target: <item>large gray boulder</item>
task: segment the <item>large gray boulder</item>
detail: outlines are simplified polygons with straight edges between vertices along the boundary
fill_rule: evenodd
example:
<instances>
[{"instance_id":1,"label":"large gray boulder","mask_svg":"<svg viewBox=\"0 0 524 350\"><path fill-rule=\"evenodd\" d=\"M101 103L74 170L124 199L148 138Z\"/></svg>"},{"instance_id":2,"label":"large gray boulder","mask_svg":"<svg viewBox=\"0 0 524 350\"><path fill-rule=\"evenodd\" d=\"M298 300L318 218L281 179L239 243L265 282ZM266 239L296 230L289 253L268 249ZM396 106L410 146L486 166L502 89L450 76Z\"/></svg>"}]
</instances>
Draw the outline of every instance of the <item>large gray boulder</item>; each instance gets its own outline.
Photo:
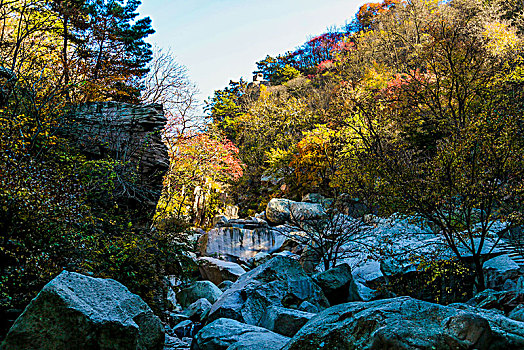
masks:
<instances>
[{"instance_id":1,"label":"large gray boulder","mask_svg":"<svg viewBox=\"0 0 524 350\"><path fill-rule=\"evenodd\" d=\"M272 332L264 328L246 324L231 319L221 318L207 325L196 334L191 346L191 350L272 350L280 350L289 340L289 338Z\"/></svg>"},{"instance_id":2,"label":"large gray boulder","mask_svg":"<svg viewBox=\"0 0 524 350\"><path fill-rule=\"evenodd\" d=\"M357 267L352 270L352 274L355 281L360 283L370 288L374 289L378 288L386 283L386 279L381 269L381 265L379 261L370 260L372 261L367 261L361 264Z\"/></svg>"},{"instance_id":3,"label":"large gray boulder","mask_svg":"<svg viewBox=\"0 0 524 350\"><path fill-rule=\"evenodd\" d=\"M190 346L191 345L176 337L167 335L166 336L164 350L184 350L189 349Z\"/></svg>"},{"instance_id":4,"label":"large gray boulder","mask_svg":"<svg viewBox=\"0 0 524 350\"><path fill-rule=\"evenodd\" d=\"M191 320L196 321L202 321L206 316L210 309L211 309L212 305L207 299L203 298L201 298L195 302L190 305L185 311L185 313Z\"/></svg>"},{"instance_id":5,"label":"large gray boulder","mask_svg":"<svg viewBox=\"0 0 524 350\"><path fill-rule=\"evenodd\" d=\"M483 266L484 274L485 272L486 286L489 288L493 288L502 287L507 279L517 279L519 275L519 271L520 267L509 255L506 254L495 257L484 262Z\"/></svg>"},{"instance_id":6,"label":"large gray boulder","mask_svg":"<svg viewBox=\"0 0 524 350\"><path fill-rule=\"evenodd\" d=\"M277 198L271 199L266 208L266 217L272 224L282 224L288 221L295 221L319 219L325 215L325 211L322 205L318 203L296 202L287 199Z\"/></svg>"},{"instance_id":7,"label":"large gray boulder","mask_svg":"<svg viewBox=\"0 0 524 350\"><path fill-rule=\"evenodd\" d=\"M306 300L320 310L327 308L329 304L322 291L304 271L296 260L288 257L278 256L241 276L213 305L207 318L211 321L220 318L229 318L253 325L260 325L263 317L270 307L274 306L297 309Z\"/></svg>"},{"instance_id":8,"label":"large gray boulder","mask_svg":"<svg viewBox=\"0 0 524 350\"><path fill-rule=\"evenodd\" d=\"M496 310L485 310L465 304L459 303L455 304L450 304L449 306L460 310L463 312L473 313L482 317L488 321L493 334L493 340L489 349L524 349L524 322L506 317L503 312Z\"/></svg>"},{"instance_id":9,"label":"large gray boulder","mask_svg":"<svg viewBox=\"0 0 524 350\"><path fill-rule=\"evenodd\" d=\"M26 308L22 315L15 321L0 348L5 350L60 349L163 349L165 336L162 324L149 307L140 297L130 292L125 286L114 280L89 277L77 273L64 271L45 286Z\"/></svg>"},{"instance_id":10,"label":"large gray boulder","mask_svg":"<svg viewBox=\"0 0 524 350\"><path fill-rule=\"evenodd\" d=\"M512 320L502 315L479 310L465 306L463 310L457 308L420 301L409 297L401 297L369 302L356 302L337 305L321 312L307 323L283 349L290 350L345 349L477 349L524 349L524 323Z\"/></svg>"},{"instance_id":11,"label":"large gray boulder","mask_svg":"<svg viewBox=\"0 0 524 350\"><path fill-rule=\"evenodd\" d=\"M298 310L275 306L271 306L264 315L260 323L260 326L267 329L288 337L294 336L311 318L315 316L315 313L311 313Z\"/></svg>"},{"instance_id":12,"label":"large gray boulder","mask_svg":"<svg viewBox=\"0 0 524 350\"><path fill-rule=\"evenodd\" d=\"M477 308L486 309L496 309L501 311L507 314L517 307L518 305L523 303L524 299L524 296L518 294L513 291L497 291L490 289L485 289L485 290L477 294L465 304L473 306Z\"/></svg>"},{"instance_id":13,"label":"large gray boulder","mask_svg":"<svg viewBox=\"0 0 524 350\"><path fill-rule=\"evenodd\" d=\"M176 297L179 302L183 308L185 308L200 299L203 298L207 299L212 304L217 301L222 294L222 292L216 285L209 281L196 281L188 287L183 289L177 293Z\"/></svg>"},{"instance_id":14,"label":"large gray boulder","mask_svg":"<svg viewBox=\"0 0 524 350\"><path fill-rule=\"evenodd\" d=\"M240 276L246 272L241 266L235 263L208 257L203 257L198 259L199 265L199 270L203 278L212 282L217 286L224 281L228 280L233 282L237 280L239 276Z\"/></svg>"},{"instance_id":15,"label":"large gray boulder","mask_svg":"<svg viewBox=\"0 0 524 350\"><path fill-rule=\"evenodd\" d=\"M347 302L358 301L362 301L358 288L353 279L351 269L349 265L345 263L342 264L313 276L315 283L320 286L331 305L335 305Z\"/></svg>"}]
</instances>

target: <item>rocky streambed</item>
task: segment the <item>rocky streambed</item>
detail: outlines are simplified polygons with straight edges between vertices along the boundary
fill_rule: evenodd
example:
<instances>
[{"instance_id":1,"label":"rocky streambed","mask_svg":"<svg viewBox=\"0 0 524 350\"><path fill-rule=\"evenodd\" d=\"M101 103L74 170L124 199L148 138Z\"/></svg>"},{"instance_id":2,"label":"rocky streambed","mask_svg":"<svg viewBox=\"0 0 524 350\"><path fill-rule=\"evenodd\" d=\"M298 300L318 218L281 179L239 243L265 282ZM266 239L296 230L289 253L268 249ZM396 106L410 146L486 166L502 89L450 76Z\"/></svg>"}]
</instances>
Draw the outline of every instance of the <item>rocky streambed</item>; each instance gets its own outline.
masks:
<instances>
[{"instance_id":1,"label":"rocky streambed","mask_svg":"<svg viewBox=\"0 0 524 350\"><path fill-rule=\"evenodd\" d=\"M289 223L289 205L280 200L269 204L267 212L248 219L218 218L216 227L199 238L200 252L195 261L199 266L199 278L195 281L173 287L170 293L171 306L163 323L139 297L129 292L125 286L113 280L95 278L65 271L47 284L13 325L2 345L2 349L186 349L198 350L227 349L448 349L524 349L524 280L522 268L509 257L493 249L495 257L486 256L485 269L489 288L465 303L453 303L445 306L387 292L381 287L393 273L408 273L417 267L408 254L420 249L423 254L429 254L428 242L438 242L438 237L428 228L398 217L383 219L375 217L367 218L367 246L376 247L377 254L347 245L345 249L355 253L339 260L335 267L325 270L321 264L305 265L307 248L292 240L287 233L295 229ZM302 215L309 217L322 215L322 206L299 202L295 207L303 210ZM386 259L393 250L395 259ZM436 243L432 249L441 249Z\"/></svg>"}]
</instances>

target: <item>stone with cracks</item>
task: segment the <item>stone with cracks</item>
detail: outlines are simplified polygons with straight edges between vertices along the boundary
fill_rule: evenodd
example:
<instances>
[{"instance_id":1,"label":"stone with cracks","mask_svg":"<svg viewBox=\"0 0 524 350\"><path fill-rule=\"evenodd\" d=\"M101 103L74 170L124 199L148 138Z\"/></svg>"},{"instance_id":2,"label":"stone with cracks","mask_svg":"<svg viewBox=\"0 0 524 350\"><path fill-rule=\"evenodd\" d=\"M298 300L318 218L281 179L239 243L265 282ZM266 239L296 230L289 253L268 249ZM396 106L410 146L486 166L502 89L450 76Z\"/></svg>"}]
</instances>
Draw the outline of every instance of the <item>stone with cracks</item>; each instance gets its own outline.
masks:
<instances>
[{"instance_id":1,"label":"stone with cracks","mask_svg":"<svg viewBox=\"0 0 524 350\"><path fill-rule=\"evenodd\" d=\"M480 350L495 349L524 349L524 323L512 320L495 312L475 309L464 305L462 309L425 302L408 297L400 297L369 302L356 302L337 305L322 312L310 320L283 349L288 350L347 349L454 349L476 349Z\"/></svg>"},{"instance_id":2,"label":"stone with cracks","mask_svg":"<svg viewBox=\"0 0 524 350\"><path fill-rule=\"evenodd\" d=\"M230 286L234 284L234 282L232 281L227 280L225 281L224 281L218 285L219 289L223 292L229 288Z\"/></svg>"},{"instance_id":3,"label":"stone with cracks","mask_svg":"<svg viewBox=\"0 0 524 350\"><path fill-rule=\"evenodd\" d=\"M310 313L315 313L313 314L319 313L319 308L312 304L307 301L304 301L299 305L298 310Z\"/></svg>"},{"instance_id":4,"label":"stone with cracks","mask_svg":"<svg viewBox=\"0 0 524 350\"><path fill-rule=\"evenodd\" d=\"M158 104L141 105L112 101L104 102L89 102L76 107L69 119L75 122L63 124L63 131L89 159L104 159L108 156L119 161L128 162L128 169L137 171L139 187L122 198L125 204L129 203L147 205L147 209L154 212L162 190L163 178L169 167L169 158L167 148L162 138L162 132L167 122L162 105Z\"/></svg>"},{"instance_id":5,"label":"stone with cracks","mask_svg":"<svg viewBox=\"0 0 524 350\"><path fill-rule=\"evenodd\" d=\"M191 320L196 321L200 321L204 319L211 308L212 304L206 299L202 298L191 304L185 312L185 313Z\"/></svg>"},{"instance_id":6,"label":"stone with cracks","mask_svg":"<svg viewBox=\"0 0 524 350\"><path fill-rule=\"evenodd\" d=\"M193 321L191 320L184 320L173 327L172 331L176 334L176 336L180 338L193 336L192 335L192 330L194 329L195 325Z\"/></svg>"},{"instance_id":7,"label":"stone with cracks","mask_svg":"<svg viewBox=\"0 0 524 350\"><path fill-rule=\"evenodd\" d=\"M224 281L228 280L233 282L237 280L239 276L240 276L246 272L241 266L235 263L208 257L203 257L198 259L199 265L199 270L203 278L212 282L217 286Z\"/></svg>"},{"instance_id":8,"label":"stone with cracks","mask_svg":"<svg viewBox=\"0 0 524 350\"><path fill-rule=\"evenodd\" d=\"M190 345L176 337L166 335L164 350L176 350L189 349Z\"/></svg>"},{"instance_id":9,"label":"stone with cracks","mask_svg":"<svg viewBox=\"0 0 524 350\"><path fill-rule=\"evenodd\" d=\"M258 252L253 258L249 259L249 262L251 262L252 266L255 267L259 266L266 262L270 260L271 256L271 255L265 252Z\"/></svg>"},{"instance_id":10,"label":"stone with cracks","mask_svg":"<svg viewBox=\"0 0 524 350\"><path fill-rule=\"evenodd\" d=\"M484 309L496 309L501 311L507 313L514 309L515 307L524 302L524 296L518 294L513 291L497 291L490 289L485 289L485 290L477 294L470 300L466 303L469 305Z\"/></svg>"},{"instance_id":11,"label":"stone with cracks","mask_svg":"<svg viewBox=\"0 0 524 350\"><path fill-rule=\"evenodd\" d=\"M277 256L264 264L242 275L213 305L208 317L209 322L220 318L229 318L253 325L260 325L262 319L269 308L273 306L297 309L306 300L320 310L330 306L322 291L304 271L296 260L286 257Z\"/></svg>"},{"instance_id":12,"label":"stone with cracks","mask_svg":"<svg viewBox=\"0 0 524 350\"><path fill-rule=\"evenodd\" d=\"M517 280L515 289L517 294L524 294L524 276L520 276Z\"/></svg>"},{"instance_id":13,"label":"stone with cracks","mask_svg":"<svg viewBox=\"0 0 524 350\"><path fill-rule=\"evenodd\" d=\"M290 337L294 336L299 330L303 326L316 314L293 309L290 309L282 307L273 306L268 309L260 323L260 326L267 329L285 336Z\"/></svg>"},{"instance_id":14,"label":"stone with cracks","mask_svg":"<svg viewBox=\"0 0 524 350\"><path fill-rule=\"evenodd\" d=\"M183 321L188 320L189 318L186 314L176 313L171 312L166 315L166 319L167 323L170 327L172 327L178 324Z\"/></svg>"},{"instance_id":15,"label":"stone with cracks","mask_svg":"<svg viewBox=\"0 0 524 350\"><path fill-rule=\"evenodd\" d=\"M202 328L195 336L191 346L191 350L272 350L280 350L289 340L289 338L275 333L263 328L246 324L230 319L224 318L220 318Z\"/></svg>"},{"instance_id":16,"label":"stone with cracks","mask_svg":"<svg viewBox=\"0 0 524 350\"><path fill-rule=\"evenodd\" d=\"M95 278L72 272L64 271L45 286L26 308L24 312L14 323L0 348L5 350L58 349L164 349L164 329L159 319L139 296L132 293L124 286L115 280Z\"/></svg>"},{"instance_id":17,"label":"stone with cracks","mask_svg":"<svg viewBox=\"0 0 524 350\"><path fill-rule=\"evenodd\" d=\"M519 321L524 322L524 304L520 304L514 309L510 312L508 316L513 319Z\"/></svg>"}]
</instances>

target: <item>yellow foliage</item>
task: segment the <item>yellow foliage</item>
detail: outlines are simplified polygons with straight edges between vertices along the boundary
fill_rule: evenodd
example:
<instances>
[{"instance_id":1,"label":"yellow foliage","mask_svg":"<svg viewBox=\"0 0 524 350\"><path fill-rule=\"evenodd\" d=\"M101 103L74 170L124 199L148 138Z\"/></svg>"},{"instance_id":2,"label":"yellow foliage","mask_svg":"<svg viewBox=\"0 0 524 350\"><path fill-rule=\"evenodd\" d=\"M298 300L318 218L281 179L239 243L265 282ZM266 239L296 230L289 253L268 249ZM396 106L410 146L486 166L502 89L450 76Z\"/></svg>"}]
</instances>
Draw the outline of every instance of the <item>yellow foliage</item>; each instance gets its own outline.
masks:
<instances>
[{"instance_id":1,"label":"yellow foliage","mask_svg":"<svg viewBox=\"0 0 524 350\"><path fill-rule=\"evenodd\" d=\"M491 54L495 56L501 56L510 52L514 51L520 44L520 40L513 28L510 28L505 24L498 22L492 22L485 25L483 34L484 38L488 40L487 47Z\"/></svg>"},{"instance_id":2,"label":"yellow foliage","mask_svg":"<svg viewBox=\"0 0 524 350\"><path fill-rule=\"evenodd\" d=\"M260 88L260 97L259 97L262 101L267 100L267 99L271 94L271 93L267 88L265 85L261 85Z\"/></svg>"},{"instance_id":3,"label":"yellow foliage","mask_svg":"<svg viewBox=\"0 0 524 350\"><path fill-rule=\"evenodd\" d=\"M365 73L364 78L364 82L367 87L371 89L377 89L379 90L387 87L389 81L391 77L391 74L387 66L374 62L372 67L368 68Z\"/></svg>"}]
</instances>

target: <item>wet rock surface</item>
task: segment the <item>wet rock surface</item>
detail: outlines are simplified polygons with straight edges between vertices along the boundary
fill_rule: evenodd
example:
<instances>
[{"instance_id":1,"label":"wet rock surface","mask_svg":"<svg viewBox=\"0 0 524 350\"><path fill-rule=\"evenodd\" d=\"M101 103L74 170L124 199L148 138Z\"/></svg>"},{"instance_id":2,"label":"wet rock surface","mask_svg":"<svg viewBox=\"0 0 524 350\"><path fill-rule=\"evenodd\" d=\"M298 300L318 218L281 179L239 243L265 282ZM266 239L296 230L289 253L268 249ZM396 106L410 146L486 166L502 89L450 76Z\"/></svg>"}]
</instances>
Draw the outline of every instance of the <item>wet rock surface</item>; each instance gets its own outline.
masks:
<instances>
[{"instance_id":1,"label":"wet rock surface","mask_svg":"<svg viewBox=\"0 0 524 350\"><path fill-rule=\"evenodd\" d=\"M217 227L212 229L200 238L200 252L201 256L215 256L230 261L235 261L240 258L248 260L260 252L270 253L279 249L287 237L282 235L279 231L260 224L258 227L247 226L251 228L242 227L229 226Z\"/></svg>"}]
</instances>

